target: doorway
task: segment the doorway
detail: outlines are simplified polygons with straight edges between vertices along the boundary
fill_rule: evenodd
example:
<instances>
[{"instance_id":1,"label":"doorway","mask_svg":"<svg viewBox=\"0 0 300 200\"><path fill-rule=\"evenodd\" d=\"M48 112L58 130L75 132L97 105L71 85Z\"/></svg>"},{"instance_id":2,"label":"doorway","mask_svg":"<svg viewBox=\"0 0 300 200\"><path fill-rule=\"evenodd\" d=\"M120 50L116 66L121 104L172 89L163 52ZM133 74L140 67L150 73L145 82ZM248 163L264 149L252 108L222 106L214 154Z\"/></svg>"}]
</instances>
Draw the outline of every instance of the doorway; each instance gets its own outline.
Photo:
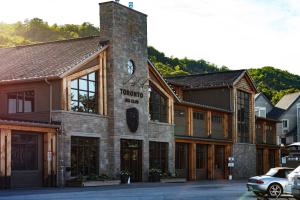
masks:
<instances>
[{"instance_id":1,"label":"doorway","mask_svg":"<svg viewBox=\"0 0 300 200\"><path fill-rule=\"evenodd\" d=\"M214 161L215 167L215 179L224 179L225 175L225 147L221 145L216 145L215 148L215 163Z\"/></svg>"},{"instance_id":2,"label":"doorway","mask_svg":"<svg viewBox=\"0 0 300 200\"><path fill-rule=\"evenodd\" d=\"M196 147L196 179L199 180L203 180L208 179L208 145L202 144L197 144Z\"/></svg>"},{"instance_id":3,"label":"doorway","mask_svg":"<svg viewBox=\"0 0 300 200\"><path fill-rule=\"evenodd\" d=\"M42 138L43 140L42 134L34 133L16 132L12 133L11 140L11 161L12 165L11 180L11 186L14 188L35 187L39 187L43 186L43 145Z\"/></svg>"},{"instance_id":4,"label":"doorway","mask_svg":"<svg viewBox=\"0 0 300 200\"><path fill-rule=\"evenodd\" d=\"M178 177L187 178L189 177L189 162L188 145L190 144L184 143L176 143L175 161L176 174Z\"/></svg>"},{"instance_id":5,"label":"doorway","mask_svg":"<svg viewBox=\"0 0 300 200\"><path fill-rule=\"evenodd\" d=\"M124 171L128 171L131 175L131 181L134 182L138 182L142 181L142 141L140 140L133 140L121 139L121 170Z\"/></svg>"}]
</instances>

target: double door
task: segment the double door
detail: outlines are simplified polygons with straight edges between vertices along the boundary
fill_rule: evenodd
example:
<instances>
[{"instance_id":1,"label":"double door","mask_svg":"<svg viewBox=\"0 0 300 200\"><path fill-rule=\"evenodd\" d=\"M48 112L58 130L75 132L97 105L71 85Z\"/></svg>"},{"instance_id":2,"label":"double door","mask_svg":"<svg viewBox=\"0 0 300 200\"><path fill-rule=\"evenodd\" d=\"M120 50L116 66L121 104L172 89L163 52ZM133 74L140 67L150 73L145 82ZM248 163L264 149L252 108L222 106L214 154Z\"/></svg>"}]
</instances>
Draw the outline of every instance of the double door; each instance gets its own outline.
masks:
<instances>
[{"instance_id":1,"label":"double door","mask_svg":"<svg viewBox=\"0 0 300 200\"><path fill-rule=\"evenodd\" d=\"M121 170L124 171L128 171L130 174L131 181L136 182L142 181L142 141L138 140L132 140L122 139L121 142Z\"/></svg>"}]
</instances>

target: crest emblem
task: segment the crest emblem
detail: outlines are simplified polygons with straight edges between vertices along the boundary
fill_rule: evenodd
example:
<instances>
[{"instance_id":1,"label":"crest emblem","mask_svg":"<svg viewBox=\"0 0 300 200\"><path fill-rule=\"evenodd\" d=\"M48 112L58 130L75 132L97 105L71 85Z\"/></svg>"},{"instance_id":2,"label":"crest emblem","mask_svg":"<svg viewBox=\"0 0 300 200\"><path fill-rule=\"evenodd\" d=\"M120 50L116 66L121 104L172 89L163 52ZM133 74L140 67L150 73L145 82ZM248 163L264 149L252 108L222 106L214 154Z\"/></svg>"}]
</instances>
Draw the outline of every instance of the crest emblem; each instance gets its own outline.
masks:
<instances>
[{"instance_id":1,"label":"crest emblem","mask_svg":"<svg viewBox=\"0 0 300 200\"><path fill-rule=\"evenodd\" d=\"M136 132L138 128L139 122L139 113L137 109L137 108L132 107L134 108L128 108L126 111L126 117L127 125L130 131L132 132Z\"/></svg>"}]
</instances>

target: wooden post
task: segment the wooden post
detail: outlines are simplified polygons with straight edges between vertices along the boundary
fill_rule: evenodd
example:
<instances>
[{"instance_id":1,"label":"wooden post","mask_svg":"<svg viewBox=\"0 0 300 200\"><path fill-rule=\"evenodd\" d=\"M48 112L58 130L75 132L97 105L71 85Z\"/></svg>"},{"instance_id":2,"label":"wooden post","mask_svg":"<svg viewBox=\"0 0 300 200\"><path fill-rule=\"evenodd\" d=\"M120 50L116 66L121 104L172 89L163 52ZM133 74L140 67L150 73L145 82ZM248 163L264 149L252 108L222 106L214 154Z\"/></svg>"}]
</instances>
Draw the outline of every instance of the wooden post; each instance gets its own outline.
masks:
<instances>
[{"instance_id":1,"label":"wooden post","mask_svg":"<svg viewBox=\"0 0 300 200\"><path fill-rule=\"evenodd\" d=\"M228 164L228 158L231 157L232 153L231 152L231 145L226 145L225 148L225 159L224 157L225 161L225 173L224 171L225 179L229 176L229 173L230 175Z\"/></svg>"},{"instance_id":2,"label":"wooden post","mask_svg":"<svg viewBox=\"0 0 300 200\"><path fill-rule=\"evenodd\" d=\"M264 148L263 151L263 168L265 174L269 169L269 150L266 148Z\"/></svg>"},{"instance_id":3,"label":"wooden post","mask_svg":"<svg viewBox=\"0 0 300 200\"><path fill-rule=\"evenodd\" d=\"M45 133L43 138L44 144L44 186L55 186L56 184L55 182L56 176L56 137L55 133L53 133L47 132L49 133Z\"/></svg>"},{"instance_id":4,"label":"wooden post","mask_svg":"<svg viewBox=\"0 0 300 200\"><path fill-rule=\"evenodd\" d=\"M103 97L104 111L104 115L107 115L107 51L104 51L103 54Z\"/></svg>"},{"instance_id":5,"label":"wooden post","mask_svg":"<svg viewBox=\"0 0 300 200\"><path fill-rule=\"evenodd\" d=\"M213 144L209 145L208 146L208 179L213 180L214 178L214 153L215 155L214 151L215 145Z\"/></svg>"},{"instance_id":6,"label":"wooden post","mask_svg":"<svg viewBox=\"0 0 300 200\"><path fill-rule=\"evenodd\" d=\"M188 118L188 134L189 136L193 136L193 110L190 106L187 110Z\"/></svg>"},{"instance_id":7,"label":"wooden post","mask_svg":"<svg viewBox=\"0 0 300 200\"><path fill-rule=\"evenodd\" d=\"M206 116L206 122L207 134L208 136L211 135L211 111L207 111Z\"/></svg>"},{"instance_id":8,"label":"wooden post","mask_svg":"<svg viewBox=\"0 0 300 200\"><path fill-rule=\"evenodd\" d=\"M226 114L224 114L224 127L223 125L224 129L224 138L228 138L228 115Z\"/></svg>"},{"instance_id":9,"label":"wooden post","mask_svg":"<svg viewBox=\"0 0 300 200\"><path fill-rule=\"evenodd\" d=\"M266 128L266 122L264 122L262 123L263 137L263 143L266 144L267 143L267 139Z\"/></svg>"},{"instance_id":10,"label":"wooden post","mask_svg":"<svg viewBox=\"0 0 300 200\"><path fill-rule=\"evenodd\" d=\"M11 130L7 129L0 129L0 189L9 188L11 187L10 183L11 171Z\"/></svg>"},{"instance_id":11,"label":"wooden post","mask_svg":"<svg viewBox=\"0 0 300 200\"><path fill-rule=\"evenodd\" d=\"M196 143L190 143L189 146L189 180L196 180Z\"/></svg>"},{"instance_id":12,"label":"wooden post","mask_svg":"<svg viewBox=\"0 0 300 200\"><path fill-rule=\"evenodd\" d=\"M98 75L99 73L98 84L98 106L99 104L98 109L98 111L100 115L103 115L104 113L104 107L103 103L104 97L104 90L103 92L104 87L104 83L103 78L104 78L103 73L103 56L102 52L99 56L99 70Z\"/></svg>"}]
</instances>

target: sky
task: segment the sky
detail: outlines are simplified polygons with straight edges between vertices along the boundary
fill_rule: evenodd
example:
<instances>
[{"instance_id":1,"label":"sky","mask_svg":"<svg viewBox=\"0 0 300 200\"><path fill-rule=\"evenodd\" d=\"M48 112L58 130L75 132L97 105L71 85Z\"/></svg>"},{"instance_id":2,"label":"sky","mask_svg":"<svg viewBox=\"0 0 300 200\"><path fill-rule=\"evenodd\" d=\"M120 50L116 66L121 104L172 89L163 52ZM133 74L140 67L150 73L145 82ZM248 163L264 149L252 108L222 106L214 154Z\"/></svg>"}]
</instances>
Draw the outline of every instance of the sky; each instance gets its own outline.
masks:
<instances>
[{"instance_id":1,"label":"sky","mask_svg":"<svg viewBox=\"0 0 300 200\"><path fill-rule=\"evenodd\" d=\"M258 68L265 66L273 66L300 75L300 0L120 0L121 4L128 5L128 1L133 1L135 9L148 15L148 44L163 52L167 55L181 58L185 57L197 60L203 59L220 66L224 65L232 69ZM64 24L68 23L79 24L86 22L90 22L99 27L99 8L98 4L104 0L0 0L0 22L11 23L37 17L51 23Z\"/></svg>"}]
</instances>

